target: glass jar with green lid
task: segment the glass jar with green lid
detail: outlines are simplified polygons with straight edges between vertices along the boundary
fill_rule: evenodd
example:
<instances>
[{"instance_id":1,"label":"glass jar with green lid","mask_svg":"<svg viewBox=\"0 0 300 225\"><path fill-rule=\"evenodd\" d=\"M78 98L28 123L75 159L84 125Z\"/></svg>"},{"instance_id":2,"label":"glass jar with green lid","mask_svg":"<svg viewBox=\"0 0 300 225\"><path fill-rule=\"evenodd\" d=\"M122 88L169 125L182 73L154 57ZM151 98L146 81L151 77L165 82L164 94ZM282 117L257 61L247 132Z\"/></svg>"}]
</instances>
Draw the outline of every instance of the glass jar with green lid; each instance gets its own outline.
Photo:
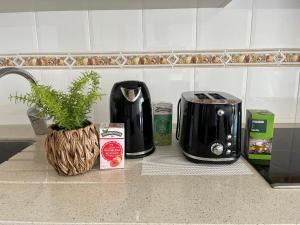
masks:
<instances>
[{"instance_id":1,"label":"glass jar with green lid","mask_svg":"<svg viewBox=\"0 0 300 225\"><path fill-rule=\"evenodd\" d=\"M155 145L171 145L172 141L172 103L163 102L153 103L154 131L154 139Z\"/></svg>"}]
</instances>

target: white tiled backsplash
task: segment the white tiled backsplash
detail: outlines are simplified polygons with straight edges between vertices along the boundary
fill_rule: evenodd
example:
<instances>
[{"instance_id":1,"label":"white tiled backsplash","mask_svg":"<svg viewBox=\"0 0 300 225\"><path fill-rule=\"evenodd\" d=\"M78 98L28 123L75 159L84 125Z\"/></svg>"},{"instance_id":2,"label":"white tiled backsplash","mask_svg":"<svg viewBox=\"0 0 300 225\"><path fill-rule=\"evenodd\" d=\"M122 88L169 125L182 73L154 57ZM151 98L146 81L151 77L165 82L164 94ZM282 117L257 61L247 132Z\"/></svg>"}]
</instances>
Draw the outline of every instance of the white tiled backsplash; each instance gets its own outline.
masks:
<instances>
[{"instance_id":1,"label":"white tiled backsplash","mask_svg":"<svg viewBox=\"0 0 300 225\"><path fill-rule=\"evenodd\" d=\"M0 53L84 52L153 51L219 49L292 48L300 48L300 8L297 0L233 0L224 8L210 9L206 8L198 9L164 9L88 11L5 13L0 13ZM266 108L276 113L276 122L295 122L296 115L300 114L297 108L300 67L276 67L268 68L264 67L250 68L245 67L229 68L189 68L96 69L102 77L101 89L106 95L94 107L94 112L91 116L93 120L97 122L109 120L109 98L111 87L115 82L123 80L144 80L149 88L152 101L165 101L172 102L175 110L181 92L196 90L212 90L228 92L243 99L244 108ZM29 92L29 84L22 77L14 76L7 76L0 79L0 124L29 124L25 106L8 101L9 95L18 92ZM53 85L57 89L65 90L72 80L80 74L81 70L50 70L30 70L36 79L45 84Z\"/></svg>"}]
</instances>

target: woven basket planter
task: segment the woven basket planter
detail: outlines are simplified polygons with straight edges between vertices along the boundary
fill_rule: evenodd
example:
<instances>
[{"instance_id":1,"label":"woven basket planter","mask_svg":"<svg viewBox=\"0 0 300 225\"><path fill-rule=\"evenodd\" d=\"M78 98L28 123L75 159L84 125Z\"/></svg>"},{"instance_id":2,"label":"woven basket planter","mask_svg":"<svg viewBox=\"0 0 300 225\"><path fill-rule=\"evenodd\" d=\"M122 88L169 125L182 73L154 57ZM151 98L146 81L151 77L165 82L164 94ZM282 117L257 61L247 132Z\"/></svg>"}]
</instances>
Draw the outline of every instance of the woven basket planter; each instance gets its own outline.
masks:
<instances>
[{"instance_id":1,"label":"woven basket planter","mask_svg":"<svg viewBox=\"0 0 300 225\"><path fill-rule=\"evenodd\" d=\"M89 120L86 127L75 130L71 130L67 131L63 130L57 130L55 125L50 126L48 129L48 134L45 141L45 145L47 156L48 161L60 175L66 175L70 176L84 173L90 170L93 166L99 154L98 137L98 133L96 127Z\"/></svg>"}]
</instances>

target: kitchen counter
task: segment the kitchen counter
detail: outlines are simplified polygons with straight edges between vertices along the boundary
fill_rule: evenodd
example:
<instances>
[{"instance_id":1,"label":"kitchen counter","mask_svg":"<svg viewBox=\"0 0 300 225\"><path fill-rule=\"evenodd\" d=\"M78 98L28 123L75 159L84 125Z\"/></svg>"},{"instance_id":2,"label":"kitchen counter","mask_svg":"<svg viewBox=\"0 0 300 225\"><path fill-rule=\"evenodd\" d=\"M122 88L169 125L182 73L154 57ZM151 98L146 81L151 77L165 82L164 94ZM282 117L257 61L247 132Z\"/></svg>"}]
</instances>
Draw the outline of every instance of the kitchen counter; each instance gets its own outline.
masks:
<instances>
[{"instance_id":1,"label":"kitchen counter","mask_svg":"<svg viewBox=\"0 0 300 225\"><path fill-rule=\"evenodd\" d=\"M36 142L6 162L0 165L0 224L128 224L138 224L142 223L159 224L206 224L211 223L252 224L263 223L268 224L277 223L300 223L300 190L273 190L266 181L249 165L254 174L250 175L214 176L141 176L142 159L126 160L124 170L98 171L99 165L95 165L94 169L86 174L72 177L63 177L56 174L52 167L48 165L43 145L44 137L36 137ZM12 127L4 132L3 125L0 129L0 138L34 138L32 131L18 126ZM172 147L158 147L156 151L166 151L179 147L175 141Z\"/></svg>"}]
</instances>

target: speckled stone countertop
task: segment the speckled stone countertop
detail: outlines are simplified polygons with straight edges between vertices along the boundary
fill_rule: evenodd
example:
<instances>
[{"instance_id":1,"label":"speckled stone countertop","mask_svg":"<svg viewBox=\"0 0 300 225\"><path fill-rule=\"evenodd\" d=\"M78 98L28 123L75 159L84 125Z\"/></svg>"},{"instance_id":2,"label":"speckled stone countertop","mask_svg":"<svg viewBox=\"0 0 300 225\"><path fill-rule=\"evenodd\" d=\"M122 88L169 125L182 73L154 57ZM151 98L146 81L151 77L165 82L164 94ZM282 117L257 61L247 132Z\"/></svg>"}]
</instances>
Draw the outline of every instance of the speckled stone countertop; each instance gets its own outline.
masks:
<instances>
[{"instance_id":1,"label":"speckled stone countertop","mask_svg":"<svg viewBox=\"0 0 300 225\"><path fill-rule=\"evenodd\" d=\"M99 171L97 166L91 171L83 175L72 177L61 177L48 165L43 146L43 137L37 137L35 144L27 148L6 162L0 165L0 224L151 224L222 224L226 223L237 224L256 224L260 223L271 224L286 223L293 224L300 223L300 190L276 190L271 188L260 175L255 172L251 175L217 176L141 176L142 160L126 160L125 170ZM3 132L3 125L0 129L0 138L34 138L32 130L23 127L13 126ZM157 151L162 151L162 148L157 148Z\"/></svg>"}]
</instances>

